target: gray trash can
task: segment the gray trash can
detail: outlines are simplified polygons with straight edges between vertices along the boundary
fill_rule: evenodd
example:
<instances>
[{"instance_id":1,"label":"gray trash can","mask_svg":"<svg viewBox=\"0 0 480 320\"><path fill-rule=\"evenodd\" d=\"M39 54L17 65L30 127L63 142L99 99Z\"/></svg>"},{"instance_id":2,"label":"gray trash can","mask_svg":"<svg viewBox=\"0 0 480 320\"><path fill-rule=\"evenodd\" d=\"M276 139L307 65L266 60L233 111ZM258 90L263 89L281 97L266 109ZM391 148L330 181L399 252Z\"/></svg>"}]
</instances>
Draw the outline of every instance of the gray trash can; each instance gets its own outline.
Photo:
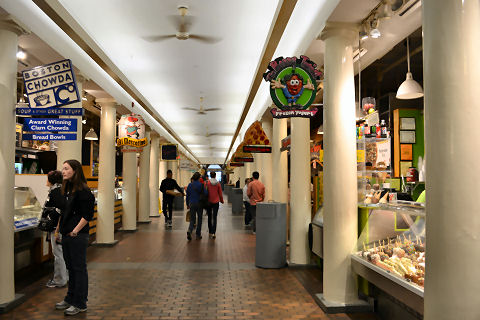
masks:
<instances>
[{"instance_id":1,"label":"gray trash can","mask_svg":"<svg viewBox=\"0 0 480 320\"><path fill-rule=\"evenodd\" d=\"M270 203L258 203L256 211L256 247L255 266L262 268L281 268L286 266L286 203L268 202Z\"/></svg>"},{"instance_id":2,"label":"gray trash can","mask_svg":"<svg viewBox=\"0 0 480 320\"><path fill-rule=\"evenodd\" d=\"M243 214L243 190L239 188L234 188L230 191L230 195L229 199L231 199L232 207L232 214L236 214L239 215Z\"/></svg>"},{"instance_id":3,"label":"gray trash can","mask_svg":"<svg viewBox=\"0 0 480 320\"><path fill-rule=\"evenodd\" d=\"M230 195L233 185L227 184L226 183L224 192L228 199L227 198L229 204L230 203L231 203Z\"/></svg>"}]
</instances>

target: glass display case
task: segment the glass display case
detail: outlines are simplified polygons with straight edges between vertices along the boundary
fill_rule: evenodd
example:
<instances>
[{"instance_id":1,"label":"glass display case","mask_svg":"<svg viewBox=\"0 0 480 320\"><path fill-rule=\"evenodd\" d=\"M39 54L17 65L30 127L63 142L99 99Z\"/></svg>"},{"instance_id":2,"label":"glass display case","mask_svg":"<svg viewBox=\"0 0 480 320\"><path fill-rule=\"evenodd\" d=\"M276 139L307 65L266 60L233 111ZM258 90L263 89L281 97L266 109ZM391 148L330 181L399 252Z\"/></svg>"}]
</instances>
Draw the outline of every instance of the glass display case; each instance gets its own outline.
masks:
<instances>
[{"instance_id":1,"label":"glass display case","mask_svg":"<svg viewBox=\"0 0 480 320\"><path fill-rule=\"evenodd\" d=\"M38 224L39 218L40 220L42 210L42 206L37 199L34 193L30 187L18 187L16 186L14 190L14 226L15 232L22 231L28 229L35 228Z\"/></svg>"},{"instance_id":2,"label":"glass display case","mask_svg":"<svg viewBox=\"0 0 480 320\"><path fill-rule=\"evenodd\" d=\"M120 187L114 189L114 201L121 200L122 200L122 188ZM95 202L97 202L98 198L98 189L96 188L91 188L91 190L95 198Z\"/></svg>"},{"instance_id":3,"label":"glass display case","mask_svg":"<svg viewBox=\"0 0 480 320\"><path fill-rule=\"evenodd\" d=\"M405 289L423 298L425 271L425 253L426 249L425 236L425 223L426 217L424 204L404 201L396 201L395 203L379 204L369 208L368 219L364 226L357 243L357 251L352 256L352 264L355 271L370 282L376 284L377 280L372 274L357 267L360 265L369 269L384 279L394 282Z\"/></svg>"}]
</instances>

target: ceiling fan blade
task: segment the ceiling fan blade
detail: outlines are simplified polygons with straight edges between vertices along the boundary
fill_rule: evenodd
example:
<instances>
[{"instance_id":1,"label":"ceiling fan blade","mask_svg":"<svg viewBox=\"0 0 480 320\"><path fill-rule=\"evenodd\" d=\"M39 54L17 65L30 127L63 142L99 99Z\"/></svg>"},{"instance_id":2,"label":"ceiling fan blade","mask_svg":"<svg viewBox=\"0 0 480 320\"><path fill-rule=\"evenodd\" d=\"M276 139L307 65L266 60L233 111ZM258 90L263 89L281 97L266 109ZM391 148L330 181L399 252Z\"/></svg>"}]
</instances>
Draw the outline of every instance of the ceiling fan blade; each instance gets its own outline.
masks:
<instances>
[{"instance_id":1,"label":"ceiling fan blade","mask_svg":"<svg viewBox=\"0 0 480 320\"><path fill-rule=\"evenodd\" d=\"M217 111L222 109L220 108L208 108L203 110L206 112L211 111Z\"/></svg>"},{"instance_id":2,"label":"ceiling fan blade","mask_svg":"<svg viewBox=\"0 0 480 320\"><path fill-rule=\"evenodd\" d=\"M192 39L206 43L211 44L217 43L223 39L217 37L205 36L192 34L188 37L191 39Z\"/></svg>"},{"instance_id":3,"label":"ceiling fan blade","mask_svg":"<svg viewBox=\"0 0 480 320\"><path fill-rule=\"evenodd\" d=\"M176 31L181 32L188 32L190 29L195 20L196 19L192 16L188 15L183 17L178 15L169 15L167 19L171 21L169 22L174 25Z\"/></svg>"},{"instance_id":4,"label":"ceiling fan blade","mask_svg":"<svg viewBox=\"0 0 480 320\"><path fill-rule=\"evenodd\" d=\"M198 108L186 107L181 108L185 110L198 111L199 109Z\"/></svg>"},{"instance_id":5,"label":"ceiling fan blade","mask_svg":"<svg viewBox=\"0 0 480 320\"><path fill-rule=\"evenodd\" d=\"M233 134L231 133L210 133L206 135L207 137L214 136L233 136Z\"/></svg>"},{"instance_id":6,"label":"ceiling fan blade","mask_svg":"<svg viewBox=\"0 0 480 320\"><path fill-rule=\"evenodd\" d=\"M157 42L176 37L176 35L172 34L170 35L165 35L151 36L141 37L145 40L149 42Z\"/></svg>"}]
</instances>

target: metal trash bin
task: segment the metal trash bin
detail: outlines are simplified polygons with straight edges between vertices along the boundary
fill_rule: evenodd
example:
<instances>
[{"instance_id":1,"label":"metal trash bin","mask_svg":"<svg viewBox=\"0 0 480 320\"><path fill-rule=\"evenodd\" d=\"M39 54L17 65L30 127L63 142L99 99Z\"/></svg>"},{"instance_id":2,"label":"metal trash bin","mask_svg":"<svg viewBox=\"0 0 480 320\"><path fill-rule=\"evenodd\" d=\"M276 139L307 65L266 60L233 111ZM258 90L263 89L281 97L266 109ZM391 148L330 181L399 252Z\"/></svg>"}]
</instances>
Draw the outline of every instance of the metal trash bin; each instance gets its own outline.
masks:
<instances>
[{"instance_id":1,"label":"metal trash bin","mask_svg":"<svg viewBox=\"0 0 480 320\"><path fill-rule=\"evenodd\" d=\"M255 266L262 268L281 268L287 266L286 259L286 203L271 202L267 203L257 203L256 216L256 247Z\"/></svg>"},{"instance_id":2,"label":"metal trash bin","mask_svg":"<svg viewBox=\"0 0 480 320\"><path fill-rule=\"evenodd\" d=\"M234 186L230 184L226 184L225 187L224 193L227 197L228 204L229 203L231 203L230 194L233 187Z\"/></svg>"},{"instance_id":3,"label":"metal trash bin","mask_svg":"<svg viewBox=\"0 0 480 320\"><path fill-rule=\"evenodd\" d=\"M239 215L243 214L243 190L240 188L232 188L229 199L231 199L232 207L232 214L235 214Z\"/></svg>"}]
</instances>

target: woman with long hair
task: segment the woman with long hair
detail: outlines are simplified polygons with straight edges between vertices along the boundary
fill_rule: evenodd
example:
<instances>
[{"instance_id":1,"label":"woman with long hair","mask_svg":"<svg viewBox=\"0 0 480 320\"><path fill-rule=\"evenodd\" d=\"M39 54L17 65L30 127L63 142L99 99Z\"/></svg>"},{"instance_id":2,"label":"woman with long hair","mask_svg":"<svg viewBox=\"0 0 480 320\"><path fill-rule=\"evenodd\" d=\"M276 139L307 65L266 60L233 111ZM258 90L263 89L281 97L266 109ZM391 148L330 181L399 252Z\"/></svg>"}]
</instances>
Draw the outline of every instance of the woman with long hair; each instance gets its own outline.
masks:
<instances>
[{"instance_id":1,"label":"woman with long hair","mask_svg":"<svg viewBox=\"0 0 480 320\"><path fill-rule=\"evenodd\" d=\"M58 228L62 236L63 255L69 275L68 290L64 300L56 304L56 309L63 310L66 315L74 315L87 310L88 280L86 257L89 234L89 222L93 217L95 199L88 186L80 163L76 160L68 160L63 163L62 173L63 179L62 192L66 199L65 209L60 219Z\"/></svg>"}]
</instances>

